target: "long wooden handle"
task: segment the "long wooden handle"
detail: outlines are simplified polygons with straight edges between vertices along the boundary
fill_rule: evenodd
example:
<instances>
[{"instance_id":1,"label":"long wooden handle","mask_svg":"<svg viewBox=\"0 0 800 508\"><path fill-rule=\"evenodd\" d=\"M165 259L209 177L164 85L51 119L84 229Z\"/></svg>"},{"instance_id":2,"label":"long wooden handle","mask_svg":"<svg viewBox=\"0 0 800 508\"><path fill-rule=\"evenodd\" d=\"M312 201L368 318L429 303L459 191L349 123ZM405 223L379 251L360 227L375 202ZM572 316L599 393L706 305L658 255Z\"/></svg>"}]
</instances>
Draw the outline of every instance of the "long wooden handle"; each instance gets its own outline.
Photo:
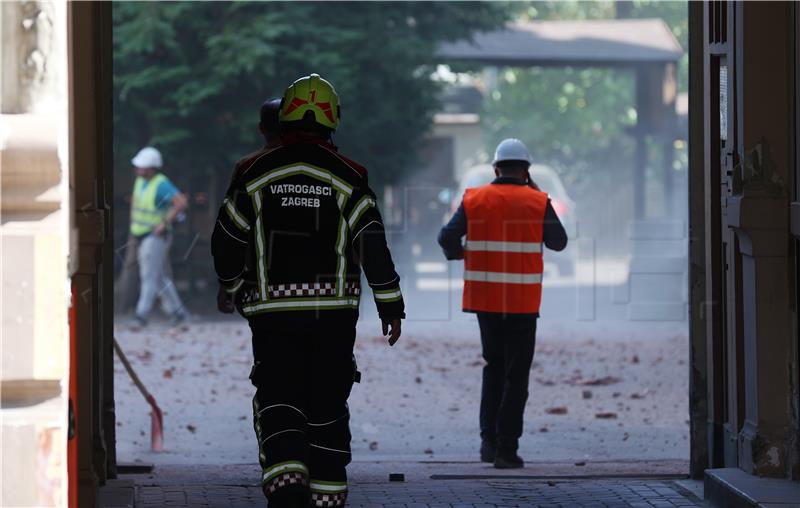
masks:
<instances>
[{"instance_id":1,"label":"long wooden handle","mask_svg":"<svg viewBox=\"0 0 800 508\"><path fill-rule=\"evenodd\" d=\"M116 339L114 339L114 349L123 365L131 378L145 399L149 402L152 397L151 396L133 369L118 343Z\"/></svg>"}]
</instances>

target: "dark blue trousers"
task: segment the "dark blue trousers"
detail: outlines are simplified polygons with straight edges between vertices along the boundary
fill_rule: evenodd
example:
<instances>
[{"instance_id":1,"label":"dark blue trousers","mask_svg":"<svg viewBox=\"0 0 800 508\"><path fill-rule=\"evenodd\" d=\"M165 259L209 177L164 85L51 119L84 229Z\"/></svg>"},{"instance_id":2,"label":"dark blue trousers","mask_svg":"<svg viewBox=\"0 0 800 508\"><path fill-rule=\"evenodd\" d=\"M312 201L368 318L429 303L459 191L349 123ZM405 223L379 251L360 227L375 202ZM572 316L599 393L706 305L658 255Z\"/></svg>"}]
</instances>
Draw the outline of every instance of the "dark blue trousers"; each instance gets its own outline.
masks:
<instances>
[{"instance_id":1,"label":"dark blue trousers","mask_svg":"<svg viewBox=\"0 0 800 508\"><path fill-rule=\"evenodd\" d=\"M528 394L529 377L534 353L537 316L532 314L517 314L477 313L480 329L483 354L486 363L484 367L480 411L481 438L497 445L500 451L516 451L523 428L523 416Z\"/></svg>"}]
</instances>

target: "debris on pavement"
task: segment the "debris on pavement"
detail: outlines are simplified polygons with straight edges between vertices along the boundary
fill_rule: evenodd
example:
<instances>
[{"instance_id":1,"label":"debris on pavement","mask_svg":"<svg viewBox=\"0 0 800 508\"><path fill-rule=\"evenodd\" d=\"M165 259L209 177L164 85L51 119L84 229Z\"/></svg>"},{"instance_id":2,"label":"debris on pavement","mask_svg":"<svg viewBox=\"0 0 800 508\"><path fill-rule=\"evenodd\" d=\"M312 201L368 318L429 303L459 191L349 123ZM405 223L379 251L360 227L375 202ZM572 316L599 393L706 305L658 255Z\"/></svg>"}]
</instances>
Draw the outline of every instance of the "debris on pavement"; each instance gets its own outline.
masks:
<instances>
[{"instance_id":1,"label":"debris on pavement","mask_svg":"<svg viewBox=\"0 0 800 508\"><path fill-rule=\"evenodd\" d=\"M617 417L617 413L613 412L599 412L595 414L595 417L599 419L616 419Z\"/></svg>"},{"instance_id":2,"label":"debris on pavement","mask_svg":"<svg viewBox=\"0 0 800 508\"><path fill-rule=\"evenodd\" d=\"M628 458L682 459L689 454L686 402L688 371L678 367L678 360L688 356L688 340L681 334L647 328L638 332L621 325L612 330L603 322L582 328L543 321L537 333L536 360L530 375L530 393L525 412L526 435L521 439L519 455L527 459L563 461ZM442 324L408 321L403 339L415 348L388 349L382 336L372 340L376 321L367 314L360 322L356 341L359 369L365 374L362 383L354 386L349 401L354 459L383 460L384 456L424 459L434 454L446 460L474 456L479 438L478 420L482 374L476 363L483 364L478 326L473 322L454 318ZM140 459L157 464L195 463L238 464L252 462L256 447L250 411L255 390L248 378L252 362L248 326L244 320L215 321L189 325L189 331L171 340L163 340L169 328L155 321L141 333L130 333L122 320L114 332L141 366L141 375L154 380L153 392L176 421L168 452L160 456L150 453L139 432L149 427L149 414L144 412L136 390L127 390L124 370L117 368L117 444L119 459L131 462ZM652 440L653 422L658 422L660 440ZM227 436L221 449L218 436ZM613 411L616 417L596 415ZM191 421L194 433L185 425Z\"/></svg>"},{"instance_id":3,"label":"debris on pavement","mask_svg":"<svg viewBox=\"0 0 800 508\"><path fill-rule=\"evenodd\" d=\"M622 380L618 377L610 376L604 376L604 377L592 379L583 380L579 380L575 381L575 384L583 386L605 386L618 383Z\"/></svg>"}]
</instances>

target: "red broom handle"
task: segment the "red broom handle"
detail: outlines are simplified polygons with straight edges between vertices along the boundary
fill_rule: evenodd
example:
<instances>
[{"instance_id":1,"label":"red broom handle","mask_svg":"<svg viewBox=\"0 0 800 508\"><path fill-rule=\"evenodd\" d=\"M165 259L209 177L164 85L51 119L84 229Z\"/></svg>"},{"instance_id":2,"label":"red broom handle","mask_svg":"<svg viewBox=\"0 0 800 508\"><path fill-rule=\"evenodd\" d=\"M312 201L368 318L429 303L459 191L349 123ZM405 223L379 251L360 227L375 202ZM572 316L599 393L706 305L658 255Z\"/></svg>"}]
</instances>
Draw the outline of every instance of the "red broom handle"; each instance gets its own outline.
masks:
<instances>
[{"instance_id":1,"label":"red broom handle","mask_svg":"<svg viewBox=\"0 0 800 508\"><path fill-rule=\"evenodd\" d=\"M147 390L135 372L121 348L116 339L114 339L114 348L119 358L132 380L148 403L152 400L152 397Z\"/></svg>"}]
</instances>

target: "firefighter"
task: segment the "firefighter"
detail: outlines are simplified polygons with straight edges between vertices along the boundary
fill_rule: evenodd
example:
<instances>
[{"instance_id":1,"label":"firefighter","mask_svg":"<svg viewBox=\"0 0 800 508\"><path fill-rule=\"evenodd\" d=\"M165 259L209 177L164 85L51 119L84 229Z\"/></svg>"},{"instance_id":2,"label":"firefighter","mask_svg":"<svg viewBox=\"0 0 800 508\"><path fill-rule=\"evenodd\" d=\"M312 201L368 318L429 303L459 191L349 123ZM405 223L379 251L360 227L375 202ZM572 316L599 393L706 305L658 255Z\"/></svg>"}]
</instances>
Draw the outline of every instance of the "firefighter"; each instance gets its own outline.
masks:
<instances>
[{"instance_id":1,"label":"firefighter","mask_svg":"<svg viewBox=\"0 0 800 508\"><path fill-rule=\"evenodd\" d=\"M275 148L280 145L280 132L279 115L281 98L273 98L265 101L260 107L258 128L264 140L264 146L260 149L243 157L235 164L233 173L231 179L231 185L240 177L243 171L250 168L252 160ZM217 302L217 307L220 312L228 314L233 313L235 309L233 297L222 284L218 287ZM247 274L252 276L252 270ZM251 282L252 278L248 277Z\"/></svg>"},{"instance_id":2,"label":"firefighter","mask_svg":"<svg viewBox=\"0 0 800 508\"><path fill-rule=\"evenodd\" d=\"M264 140L264 144L262 148L254 152L243 157L236 163L232 177L232 184L240 174L251 167L250 162L255 158L279 146L281 129L280 128L279 117L281 98L272 98L265 101L260 107L258 128L260 133Z\"/></svg>"},{"instance_id":3,"label":"firefighter","mask_svg":"<svg viewBox=\"0 0 800 508\"><path fill-rule=\"evenodd\" d=\"M566 233L551 204L547 194L540 191L529 175L531 157L525 145L519 139L505 139L497 146L493 163L496 179L488 185L467 190L460 206L447 225L442 228L438 240L448 260L465 259L463 311L476 313L480 330L484 365L480 408L481 460L503 469L524 467L524 461L517 455L518 441L522 433L524 408L527 400L529 373L533 358L536 327L541 298L543 265L542 244L553 250L563 250L567 243ZM467 243L462 246L461 239L465 234Z\"/></svg>"},{"instance_id":4,"label":"firefighter","mask_svg":"<svg viewBox=\"0 0 800 508\"><path fill-rule=\"evenodd\" d=\"M373 294L384 334L392 346L400 336L404 307L399 282L387 245L375 194L368 186L366 169L339 153L330 140L340 121L339 99L332 85L315 73L293 82L283 94L279 116L282 132L280 146L249 161L231 187L220 210L212 238L212 251L219 282L235 295L237 306L246 317L252 331L254 364L250 377L256 389L253 405L255 431L259 445L262 487L270 506L344 506L347 495L346 465L351 461L348 398L357 374L353 354L360 293L360 275L362 266ZM254 284L248 284L246 274L254 271Z\"/></svg>"},{"instance_id":5,"label":"firefighter","mask_svg":"<svg viewBox=\"0 0 800 508\"><path fill-rule=\"evenodd\" d=\"M146 325L156 298L160 299L164 311L171 319L173 325L177 325L187 319L188 313L179 296L170 275L169 262L169 250L172 239L172 225L180 214L188 208L187 199L161 171L163 162L161 153L154 147L143 147L131 161L136 173L131 206L130 235L138 247L138 258L140 282L140 290L134 318L142 326Z\"/></svg>"}]
</instances>

